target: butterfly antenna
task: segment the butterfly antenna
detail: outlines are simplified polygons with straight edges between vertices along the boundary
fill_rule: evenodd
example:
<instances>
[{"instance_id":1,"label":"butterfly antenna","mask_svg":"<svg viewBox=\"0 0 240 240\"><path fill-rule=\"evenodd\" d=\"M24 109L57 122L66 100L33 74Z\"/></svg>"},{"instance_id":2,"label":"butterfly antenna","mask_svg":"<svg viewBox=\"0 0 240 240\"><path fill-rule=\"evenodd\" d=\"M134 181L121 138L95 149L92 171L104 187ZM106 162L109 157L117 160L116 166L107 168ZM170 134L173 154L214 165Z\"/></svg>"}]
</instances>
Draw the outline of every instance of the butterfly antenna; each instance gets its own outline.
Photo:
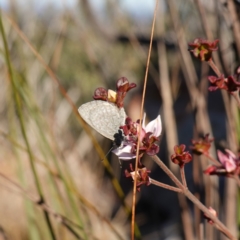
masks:
<instances>
[{"instance_id":1,"label":"butterfly antenna","mask_svg":"<svg viewBox=\"0 0 240 240\"><path fill-rule=\"evenodd\" d=\"M111 151L112 151L113 147L110 148L110 149L104 157L105 158L101 159L101 161L105 160L103 159L106 158Z\"/></svg>"},{"instance_id":2,"label":"butterfly antenna","mask_svg":"<svg viewBox=\"0 0 240 240\"><path fill-rule=\"evenodd\" d=\"M114 147L116 147L115 143L114 146L110 148L110 149L107 153L103 159L100 160L103 161L105 157L106 158L107 157L110 152L111 152ZM122 168L122 163L120 158L119 160L120 168Z\"/></svg>"}]
</instances>

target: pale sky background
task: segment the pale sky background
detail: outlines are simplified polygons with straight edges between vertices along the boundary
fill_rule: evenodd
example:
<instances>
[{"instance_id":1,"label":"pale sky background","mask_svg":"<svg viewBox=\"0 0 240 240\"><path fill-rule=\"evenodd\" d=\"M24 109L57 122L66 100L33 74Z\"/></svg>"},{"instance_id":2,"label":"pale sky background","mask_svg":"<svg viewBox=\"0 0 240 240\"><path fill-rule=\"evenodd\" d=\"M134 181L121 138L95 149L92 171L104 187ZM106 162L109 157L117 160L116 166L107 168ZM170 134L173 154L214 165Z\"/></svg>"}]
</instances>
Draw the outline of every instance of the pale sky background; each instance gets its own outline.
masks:
<instances>
[{"instance_id":1,"label":"pale sky background","mask_svg":"<svg viewBox=\"0 0 240 240\"><path fill-rule=\"evenodd\" d=\"M136 16L140 16L144 17L150 15L151 17L154 10L155 1L153 0L120 0L119 2L122 7L123 10L129 12L131 15ZM26 7L30 7L35 9L39 11L43 8L49 4L53 5L54 6L59 10L63 8L65 6L69 6L67 7L72 8L77 4L78 0L25 0L15 0L16 3L17 1L18 6L23 8ZM101 9L105 0L89 0L94 9L98 10L96 11L101 11ZM0 7L7 9L7 8L9 4L10 0L0 0Z\"/></svg>"}]
</instances>

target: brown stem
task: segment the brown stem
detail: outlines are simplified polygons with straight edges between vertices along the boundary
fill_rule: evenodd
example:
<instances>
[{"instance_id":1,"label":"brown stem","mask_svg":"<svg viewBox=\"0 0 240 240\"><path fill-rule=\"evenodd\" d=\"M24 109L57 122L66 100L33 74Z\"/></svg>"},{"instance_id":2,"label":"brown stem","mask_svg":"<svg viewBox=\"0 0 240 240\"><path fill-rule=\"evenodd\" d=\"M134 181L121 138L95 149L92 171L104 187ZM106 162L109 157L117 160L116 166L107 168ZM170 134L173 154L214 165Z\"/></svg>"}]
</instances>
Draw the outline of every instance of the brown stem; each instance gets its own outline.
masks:
<instances>
[{"instance_id":1,"label":"brown stem","mask_svg":"<svg viewBox=\"0 0 240 240\"><path fill-rule=\"evenodd\" d=\"M208 62L207 62L212 69L216 74L218 77L222 77L220 76L222 75L220 71L211 58Z\"/></svg>"},{"instance_id":2,"label":"brown stem","mask_svg":"<svg viewBox=\"0 0 240 240\"><path fill-rule=\"evenodd\" d=\"M217 166L222 166L220 162L219 162L214 158L210 155L208 154L210 153L207 153L203 152L204 155Z\"/></svg>"},{"instance_id":3,"label":"brown stem","mask_svg":"<svg viewBox=\"0 0 240 240\"><path fill-rule=\"evenodd\" d=\"M210 218L214 223L215 227L230 239L236 240L237 239L232 235L224 224L215 216L210 212L208 208L204 205L188 190L187 189L184 193L186 197L190 200L201 210L206 214L206 216Z\"/></svg>"},{"instance_id":4,"label":"brown stem","mask_svg":"<svg viewBox=\"0 0 240 240\"><path fill-rule=\"evenodd\" d=\"M208 208L204 205L183 185L160 159L155 155L156 156L152 156L152 158L162 169L180 189L182 189L183 192L186 197L190 200L201 210L206 214L206 216L210 218L214 223L217 228L230 239L232 240L236 240L223 223L215 216L210 212Z\"/></svg>"},{"instance_id":5,"label":"brown stem","mask_svg":"<svg viewBox=\"0 0 240 240\"><path fill-rule=\"evenodd\" d=\"M143 90L142 95L141 107L140 114L140 120L142 119L143 113L144 103L146 90L147 82L148 71L150 63L150 58L151 54L152 46L154 31L155 24L156 20L158 4L158 1L156 1L155 4L155 6L153 18L151 31L149 48L148 53L147 61L146 65L146 69L145 73ZM136 180L138 168L138 161L140 158L139 153L140 145L140 141L138 141L137 148L135 164L135 178L133 190L132 209L131 229L131 240L134 240L135 231L134 233L135 225L135 216L136 194L137 182ZM141 121L140 122L138 138L140 135L142 127Z\"/></svg>"},{"instance_id":6,"label":"brown stem","mask_svg":"<svg viewBox=\"0 0 240 240\"><path fill-rule=\"evenodd\" d=\"M181 169L180 170L182 182L184 187L187 188L187 185L185 175L184 166L179 168Z\"/></svg>"},{"instance_id":7,"label":"brown stem","mask_svg":"<svg viewBox=\"0 0 240 240\"><path fill-rule=\"evenodd\" d=\"M184 188L180 181L179 181L169 168L155 155L156 156L152 156L153 159L161 168L170 178L176 185L178 187L183 190L184 190Z\"/></svg>"},{"instance_id":8,"label":"brown stem","mask_svg":"<svg viewBox=\"0 0 240 240\"><path fill-rule=\"evenodd\" d=\"M149 178L150 183L157 186L167 189L173 191L181 193L183 193L182 189L174 187L171 186L160 182L153 179Z\"/></svg>"}]
</instances>

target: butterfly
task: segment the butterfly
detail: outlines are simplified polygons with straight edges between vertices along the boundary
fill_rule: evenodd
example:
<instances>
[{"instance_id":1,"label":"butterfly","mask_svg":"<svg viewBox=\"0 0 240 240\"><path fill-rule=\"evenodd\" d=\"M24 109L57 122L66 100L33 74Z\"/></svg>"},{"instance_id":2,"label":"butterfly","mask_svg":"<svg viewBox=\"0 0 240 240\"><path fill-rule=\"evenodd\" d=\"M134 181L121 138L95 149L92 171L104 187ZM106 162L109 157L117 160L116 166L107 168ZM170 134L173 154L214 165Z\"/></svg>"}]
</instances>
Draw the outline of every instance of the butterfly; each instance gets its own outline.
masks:
<instances>
[{"instance_id":1,"label":"butterfly","mask_svg":"<svg viewBox=\"0 0 240 240\"><path fill-rule=\"evenodd\" d=\"M116 142L121 142L122 136L122 132L119 132L119 127L125 124L126 114L124 108L119 108L113 103L108 102L106 101L96 100L84 104L79 107L78 111L82 118L94 129L102 135L107 138L113 141L118 145Z\"/></svg>"}]
</instances>

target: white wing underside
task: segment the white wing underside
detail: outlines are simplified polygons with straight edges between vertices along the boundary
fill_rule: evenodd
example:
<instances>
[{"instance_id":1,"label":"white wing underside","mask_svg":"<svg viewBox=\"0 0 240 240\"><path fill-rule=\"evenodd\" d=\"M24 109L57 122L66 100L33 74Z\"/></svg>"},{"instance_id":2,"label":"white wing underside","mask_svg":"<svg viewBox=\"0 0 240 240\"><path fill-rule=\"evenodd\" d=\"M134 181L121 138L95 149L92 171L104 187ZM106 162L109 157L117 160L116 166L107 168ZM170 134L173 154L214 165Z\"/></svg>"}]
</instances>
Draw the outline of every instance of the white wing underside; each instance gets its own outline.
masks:
<instances>
[{"instance_id":1,"label":"white wing underside","mask_svg":"<svg viewBox=\"0 0 240 240\"><path fill-rule=\"evenodd\" d=\"M104 136L112 140L114 140L114 134L118 132L119 127L125 124L126 114L123 108L118 108L115 104L104 101L99 100L95 100L84 104L79 107L78 111L82 118L93 128L98 132Z\"/></svg>"}]
</instances>

